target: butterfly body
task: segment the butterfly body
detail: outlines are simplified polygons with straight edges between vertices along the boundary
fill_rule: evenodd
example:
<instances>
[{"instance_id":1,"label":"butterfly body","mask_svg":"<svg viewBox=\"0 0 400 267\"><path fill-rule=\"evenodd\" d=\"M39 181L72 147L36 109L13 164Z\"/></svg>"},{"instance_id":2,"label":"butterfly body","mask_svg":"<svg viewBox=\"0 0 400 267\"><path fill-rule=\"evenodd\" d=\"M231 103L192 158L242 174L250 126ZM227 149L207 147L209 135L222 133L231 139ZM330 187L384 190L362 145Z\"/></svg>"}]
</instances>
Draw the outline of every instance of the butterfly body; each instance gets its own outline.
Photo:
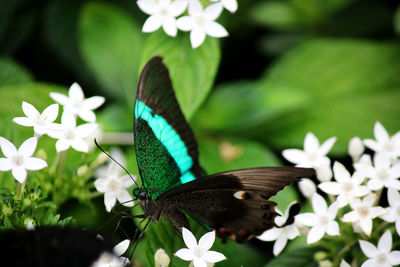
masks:
<instances>
[{"instance_id":1,"label":"butterfly body","mask_svg":"<svg viewBox=\"0 0 400 267\"><path fill-rule=\"evenodd\" d=\"M258 235L274 226L274 219L277 214L274 208L276 204L268 199L286 186L302 177L309 177L315 174L314 169L289 167L268 167L254 168L224 172L207 176L199 164L197 144L193 133L185 119L180 109L174 93L167 69L159 57L154 57L146 65L141 75L139 83L135 108L134 130L135 144L138 165L143 184L143 188L135 194L139 200L146 216L156 223L162 215L169 220L177 230L183 227L190 228L186 215L190 215L200 221L210 229L215 229L218 236L224 240L230 236L240 242L244 242L255 235Z\"/></svg>"}]
</instances>

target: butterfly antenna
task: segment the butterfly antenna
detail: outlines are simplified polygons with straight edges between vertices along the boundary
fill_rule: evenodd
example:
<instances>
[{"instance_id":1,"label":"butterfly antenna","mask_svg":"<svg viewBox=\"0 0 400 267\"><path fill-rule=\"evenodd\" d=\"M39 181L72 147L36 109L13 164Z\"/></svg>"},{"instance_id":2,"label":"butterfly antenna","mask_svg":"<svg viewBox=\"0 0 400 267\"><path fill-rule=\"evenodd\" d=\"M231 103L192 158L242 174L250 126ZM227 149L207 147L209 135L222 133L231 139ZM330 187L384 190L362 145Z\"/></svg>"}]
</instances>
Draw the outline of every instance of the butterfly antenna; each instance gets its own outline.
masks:
<instances>
[{"instance_id":1,"label":"butterfly antenna","mask_svg":"<svg viewBox=\"0 0 400 267\"><path fill-rule=\"evenodd\" d=\"M125 171L132 180L136 186L136 187L140 187L139 186L135 180L125 167L123 166L117 161L107 152L98 144L96 139L95 137L94 142L99 149L104 153L119 166Z\"/></svg>"}]
</instances>

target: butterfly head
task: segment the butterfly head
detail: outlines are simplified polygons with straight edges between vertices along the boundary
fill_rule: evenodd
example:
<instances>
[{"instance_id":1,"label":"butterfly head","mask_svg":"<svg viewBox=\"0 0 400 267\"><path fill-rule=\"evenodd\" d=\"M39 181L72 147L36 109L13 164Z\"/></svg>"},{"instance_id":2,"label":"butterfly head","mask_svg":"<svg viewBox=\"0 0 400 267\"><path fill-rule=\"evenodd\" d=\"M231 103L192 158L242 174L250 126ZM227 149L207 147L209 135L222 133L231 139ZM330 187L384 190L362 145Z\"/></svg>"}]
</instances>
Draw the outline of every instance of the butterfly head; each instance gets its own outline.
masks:
<instances>
[{"instance_id":1,"label":"butterfly head","mask_svg":"<svg viewBox=\"0 0 400 267\"><path fill-rule=\"evenodd\" d=\"M148 199L148 195L144 188L138 188L140 187L133 189L132 193L136 197L134 198L140 201L144 201Z\"/></svg>"}]
</instances>

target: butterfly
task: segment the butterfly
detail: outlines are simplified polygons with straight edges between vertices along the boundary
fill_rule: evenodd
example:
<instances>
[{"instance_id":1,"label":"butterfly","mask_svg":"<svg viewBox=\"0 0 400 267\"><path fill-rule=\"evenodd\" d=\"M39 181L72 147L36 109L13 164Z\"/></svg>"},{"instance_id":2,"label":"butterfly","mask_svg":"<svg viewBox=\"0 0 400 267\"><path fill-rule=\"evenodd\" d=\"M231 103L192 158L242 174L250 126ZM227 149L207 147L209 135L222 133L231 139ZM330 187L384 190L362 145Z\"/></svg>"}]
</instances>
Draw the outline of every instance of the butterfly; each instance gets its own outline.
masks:
<instances>
[{"instance_id":1,"label":"butterfly","mask_svg":"<svg viewBox=\"0 0 400 267\"><path fill-rule=\"evenodd\" d=\"M284 167L265 167L236 170L208 175L200 165L198 147L195 137L182 112L176 99L167 67L163 63L161 57L153 57L145 66L141 74L137 91L134 114L134 142L139 172L142 179L142 187L134 189L133 194L139 200L144 212L143 219L149 219L145 227L151 221L158 222L161 216L170 221L179 232L182 227L190 229L186 215L193 217L209 230L214 229L217 235L224 241L230 236L241 243L275 226L274 219L278 214L275 210L276 203L268 199L288 185L304 177L311 177L315 175L315 170L308 168Z\"/></svg>"}]
</instances>

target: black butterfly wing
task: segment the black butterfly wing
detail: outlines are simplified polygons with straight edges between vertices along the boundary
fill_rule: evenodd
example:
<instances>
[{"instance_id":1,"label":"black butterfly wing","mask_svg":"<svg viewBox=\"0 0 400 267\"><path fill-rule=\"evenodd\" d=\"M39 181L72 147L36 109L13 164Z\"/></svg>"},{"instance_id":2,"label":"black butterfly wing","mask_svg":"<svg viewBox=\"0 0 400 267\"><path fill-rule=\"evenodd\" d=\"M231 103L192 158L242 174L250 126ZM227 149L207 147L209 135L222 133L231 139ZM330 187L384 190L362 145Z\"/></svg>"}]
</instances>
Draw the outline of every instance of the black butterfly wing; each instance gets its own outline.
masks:
<instances>
[{"instance_id":1,"label":"black butterfly wing","mask_svg":"<svg viewBox=\"0 0 400 267\"><path fill-rule=\"evenodd\" d=\"M139 82L136 99L135 108L134 131L135 147L138 165L144 186L148 189L148 193L153 200L169 189L181 184L191 181L205 174L198 163L198 147L193 133L186 121L180 109L174 93L172 85L167 68L162 62L161 57L154 57L147 63L142 72Z\"/></svg>"},{"instance_id":2,"label":"black butterfly wing","mask_svg":"<svg viewBox=\"0 0 400 267\"><path fill-rule=\"evenodd\" d=\"M307 168L285 167L263 167L224 172L205 177L179 186L172 189L160 196L157 200L161 205L187 212L192 215L198 218L212 228L216 229L217 233L223 240L230 236L234 238L239 242L244 242L255 235L258 235L274 226L274 219L277 214L274 208L277 204L267 199L274 195L288 185L298 180L302 177L311 177L315 175L315 170Z\"/></svg>"}]
</instances>

